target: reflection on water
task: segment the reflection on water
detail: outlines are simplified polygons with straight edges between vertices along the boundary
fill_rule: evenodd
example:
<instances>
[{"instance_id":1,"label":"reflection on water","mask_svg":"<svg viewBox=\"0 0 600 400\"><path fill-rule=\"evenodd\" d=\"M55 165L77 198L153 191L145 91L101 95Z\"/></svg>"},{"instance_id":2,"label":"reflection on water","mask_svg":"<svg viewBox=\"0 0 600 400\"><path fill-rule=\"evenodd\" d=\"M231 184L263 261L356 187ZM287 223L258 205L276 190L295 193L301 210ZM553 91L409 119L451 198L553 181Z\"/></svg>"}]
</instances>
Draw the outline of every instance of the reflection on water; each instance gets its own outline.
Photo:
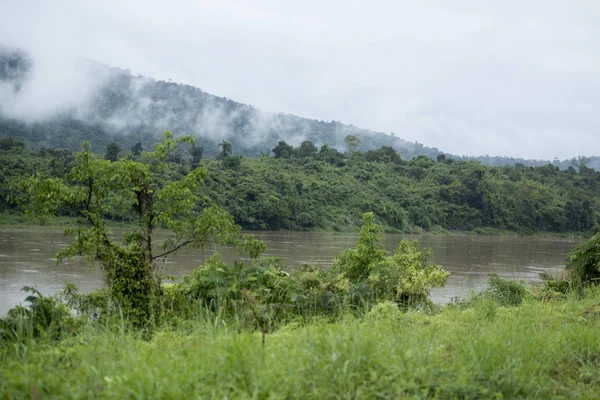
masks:
<instances>
[{"instance_id":1,"label":"reflection on water","mask_svg":"<svg viewBox=\"0 0 600 400\"><path fill-rule=\"evenodd\" d=\"M388 249L393 251L401 239L419 239L421 247L430 247L433 251L431 261L442 266L451 272L447 287L433 291L434 301L445 302L456 296L466 296L473 290L479 290L484 287L488 274L494 272L504 276L525 280L539 280L539 272L564 269L565 254L580 241L571 239L503 237L488 236L384 235L383 244ZM0 316L24 299L23 286L34 286L44 294L54 293L62 289L66 283L73 282L85 293L103 285L103 275L99 267L91 267L81 258L72 259L56 266L55 253L71 240L63 236L62 229L54 227L30 227L0 226ZM253 232L257 237L266 241L268 246L267 256L279 257L291 269L306 264L326 268L331 265L334 256L344 249L352 247L358 238L358 234L318 232ZM159 264L163 273L177 277L189 273L215 251L216 247L208 247L203 251L186 249ZM220 249L224 259L230 262L240 258L232 248ZM123 230L115 230L114 235L121 235ZM158 233L158 240L165 236Z\"/></svg>"}]
</instances>

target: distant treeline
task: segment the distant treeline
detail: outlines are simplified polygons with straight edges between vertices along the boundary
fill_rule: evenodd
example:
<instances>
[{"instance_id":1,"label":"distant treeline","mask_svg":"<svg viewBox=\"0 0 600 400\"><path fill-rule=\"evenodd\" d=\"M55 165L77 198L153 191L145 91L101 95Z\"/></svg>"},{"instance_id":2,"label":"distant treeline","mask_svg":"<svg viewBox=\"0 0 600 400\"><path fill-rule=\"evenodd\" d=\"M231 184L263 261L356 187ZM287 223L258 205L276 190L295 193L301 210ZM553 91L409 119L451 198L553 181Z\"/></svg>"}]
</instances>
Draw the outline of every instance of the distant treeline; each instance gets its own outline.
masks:
<instances>
[{"instance_id":1,"label":"distant treeline","mask_svg":"<svg viewBox=\"0 0 600 400\"><path fill-rule=\"evenodd\" d=\"M198 144L170 157L169 168L163 179L174 179L185 175L193 168L200 166L208 171L205 193L208 198L222 206L234 216L236 223L247 229L335 230L355 230L360 226L362 213L373 210L377 219L389 232L415 232L440 229L454 230L503 229L526 234L538 232L584 232L592 230L600 220L600 173L583 164L563 170L552 164L537 167L517 166L487 167L476 161L455 160L440 154L435 161L423 155L405 161L392 147L384 146L376 150L360 151L360 139L348 135L345 144L348 150L343 153L327 145L318 147L308 140L296 148L282 141L272 148L271 154L251 159L235 154L235 147L225 140L218 144L216 157L209 159L203 158L203 147ZM11 202L10 180L33 174L62 177L69 169L74 157L70 150L44 149L29 151L22 142L6 138L0 140L0 210L19 212L19 207ZM103 154L107 159L143 157L143 145L139 142L127 150L112 142ZM106 216L125 221L132 216L114 214Z\"/></svg>"}]
</instances>

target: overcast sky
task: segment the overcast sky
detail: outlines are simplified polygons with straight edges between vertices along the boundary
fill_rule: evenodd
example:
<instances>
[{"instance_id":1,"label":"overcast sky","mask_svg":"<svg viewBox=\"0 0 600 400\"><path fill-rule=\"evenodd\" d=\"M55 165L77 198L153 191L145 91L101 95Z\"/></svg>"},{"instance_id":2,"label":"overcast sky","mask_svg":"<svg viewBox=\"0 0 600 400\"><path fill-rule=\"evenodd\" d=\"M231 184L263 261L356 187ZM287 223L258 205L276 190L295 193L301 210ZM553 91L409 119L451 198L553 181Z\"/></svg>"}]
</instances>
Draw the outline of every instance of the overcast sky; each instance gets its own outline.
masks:
<instances>
[{"instance_id":1,"label":"overcast sky","mask_svg":"<svg viewBox=\"0 0 600 400\"><path fill-rule=\"evenodd\" d=\"M0 42L28 50L57 68L63 60L85 57L156 78L192 84L210 93L249 103L265 111L284 112L328 121L333 120L389 133L460 155L504 155L529 158L570 158L577 155L600 155L600 3L596 0L426 0L420 1L380 0L214 0L127 0L0 0Z\"/></svg>"}]
</instances>

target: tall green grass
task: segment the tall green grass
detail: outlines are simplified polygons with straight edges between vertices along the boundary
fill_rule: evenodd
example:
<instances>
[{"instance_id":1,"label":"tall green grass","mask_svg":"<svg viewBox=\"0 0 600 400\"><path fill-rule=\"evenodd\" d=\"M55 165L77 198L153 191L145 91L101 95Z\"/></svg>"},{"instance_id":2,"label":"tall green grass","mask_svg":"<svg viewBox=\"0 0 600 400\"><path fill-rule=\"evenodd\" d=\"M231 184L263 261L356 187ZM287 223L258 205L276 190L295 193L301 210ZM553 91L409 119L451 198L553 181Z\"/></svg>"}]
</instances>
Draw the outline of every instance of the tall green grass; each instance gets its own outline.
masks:
<instances>
[{"instance_id":1,"label":"tall green grass","mask_svg":"<svg viewBox=\"0 0 600 400\"><path fill-rule=\"evenodd\" d=\"M589 289L581 296L571 295L543 302L529 296L519 305L510 307L493 296L480 296L466 304L446 307L433 315L415 311L403 312L393 303L378 304L369 311L346 314L334 323L317 319L307 323L290 323L267 335L263 346L260 333L243 330L233 321L225 321L208 309L198 309L196 317L159 329L149 341L128 328L125 320L117 318L102 324L88 323L75 335L54 343L42 340L19 342L3 347L0 354L0 397L13 399L28 398L102 398L137 399L225 398L288 399L389 398L456 398L467 399L498 398L572 398L591 399L600 397L600 291Z\"/></svg>"}]
</instances>

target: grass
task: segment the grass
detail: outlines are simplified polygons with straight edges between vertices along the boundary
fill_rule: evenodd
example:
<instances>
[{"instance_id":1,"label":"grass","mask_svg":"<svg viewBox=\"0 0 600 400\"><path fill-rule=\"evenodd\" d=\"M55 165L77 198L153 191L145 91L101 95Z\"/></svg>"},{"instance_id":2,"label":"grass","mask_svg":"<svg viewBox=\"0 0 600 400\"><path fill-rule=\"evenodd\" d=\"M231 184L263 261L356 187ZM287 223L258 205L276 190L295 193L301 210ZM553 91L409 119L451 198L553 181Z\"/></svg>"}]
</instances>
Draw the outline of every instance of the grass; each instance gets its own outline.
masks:
<instances>
[{"instance_id":1,"label":"grass","mask_svg":"<svg viewBox=\"0 0 600 400\"><path fill-rule=\"evenodd\" d=\"M490 297L480 297L467 304L446 307L433 315L414 311L404 313L390 303L378 305L367 313L348 315L334 323L316 320L306 324L289 324L268 335L263 348L259 333L243 331L213 316L204 316L155 333L151 340L145 340L117 323L102 325L87 324L79 334L56 343L41 342L6 346L0 354L0 398L112 398L127 399L231 398L254 399L422 398L550 398L587 399L600 398L600 290L588 290L582 299L572 295L545 303L529 297L519 307L502 307Z\"/></svg>"}]
</instances>

